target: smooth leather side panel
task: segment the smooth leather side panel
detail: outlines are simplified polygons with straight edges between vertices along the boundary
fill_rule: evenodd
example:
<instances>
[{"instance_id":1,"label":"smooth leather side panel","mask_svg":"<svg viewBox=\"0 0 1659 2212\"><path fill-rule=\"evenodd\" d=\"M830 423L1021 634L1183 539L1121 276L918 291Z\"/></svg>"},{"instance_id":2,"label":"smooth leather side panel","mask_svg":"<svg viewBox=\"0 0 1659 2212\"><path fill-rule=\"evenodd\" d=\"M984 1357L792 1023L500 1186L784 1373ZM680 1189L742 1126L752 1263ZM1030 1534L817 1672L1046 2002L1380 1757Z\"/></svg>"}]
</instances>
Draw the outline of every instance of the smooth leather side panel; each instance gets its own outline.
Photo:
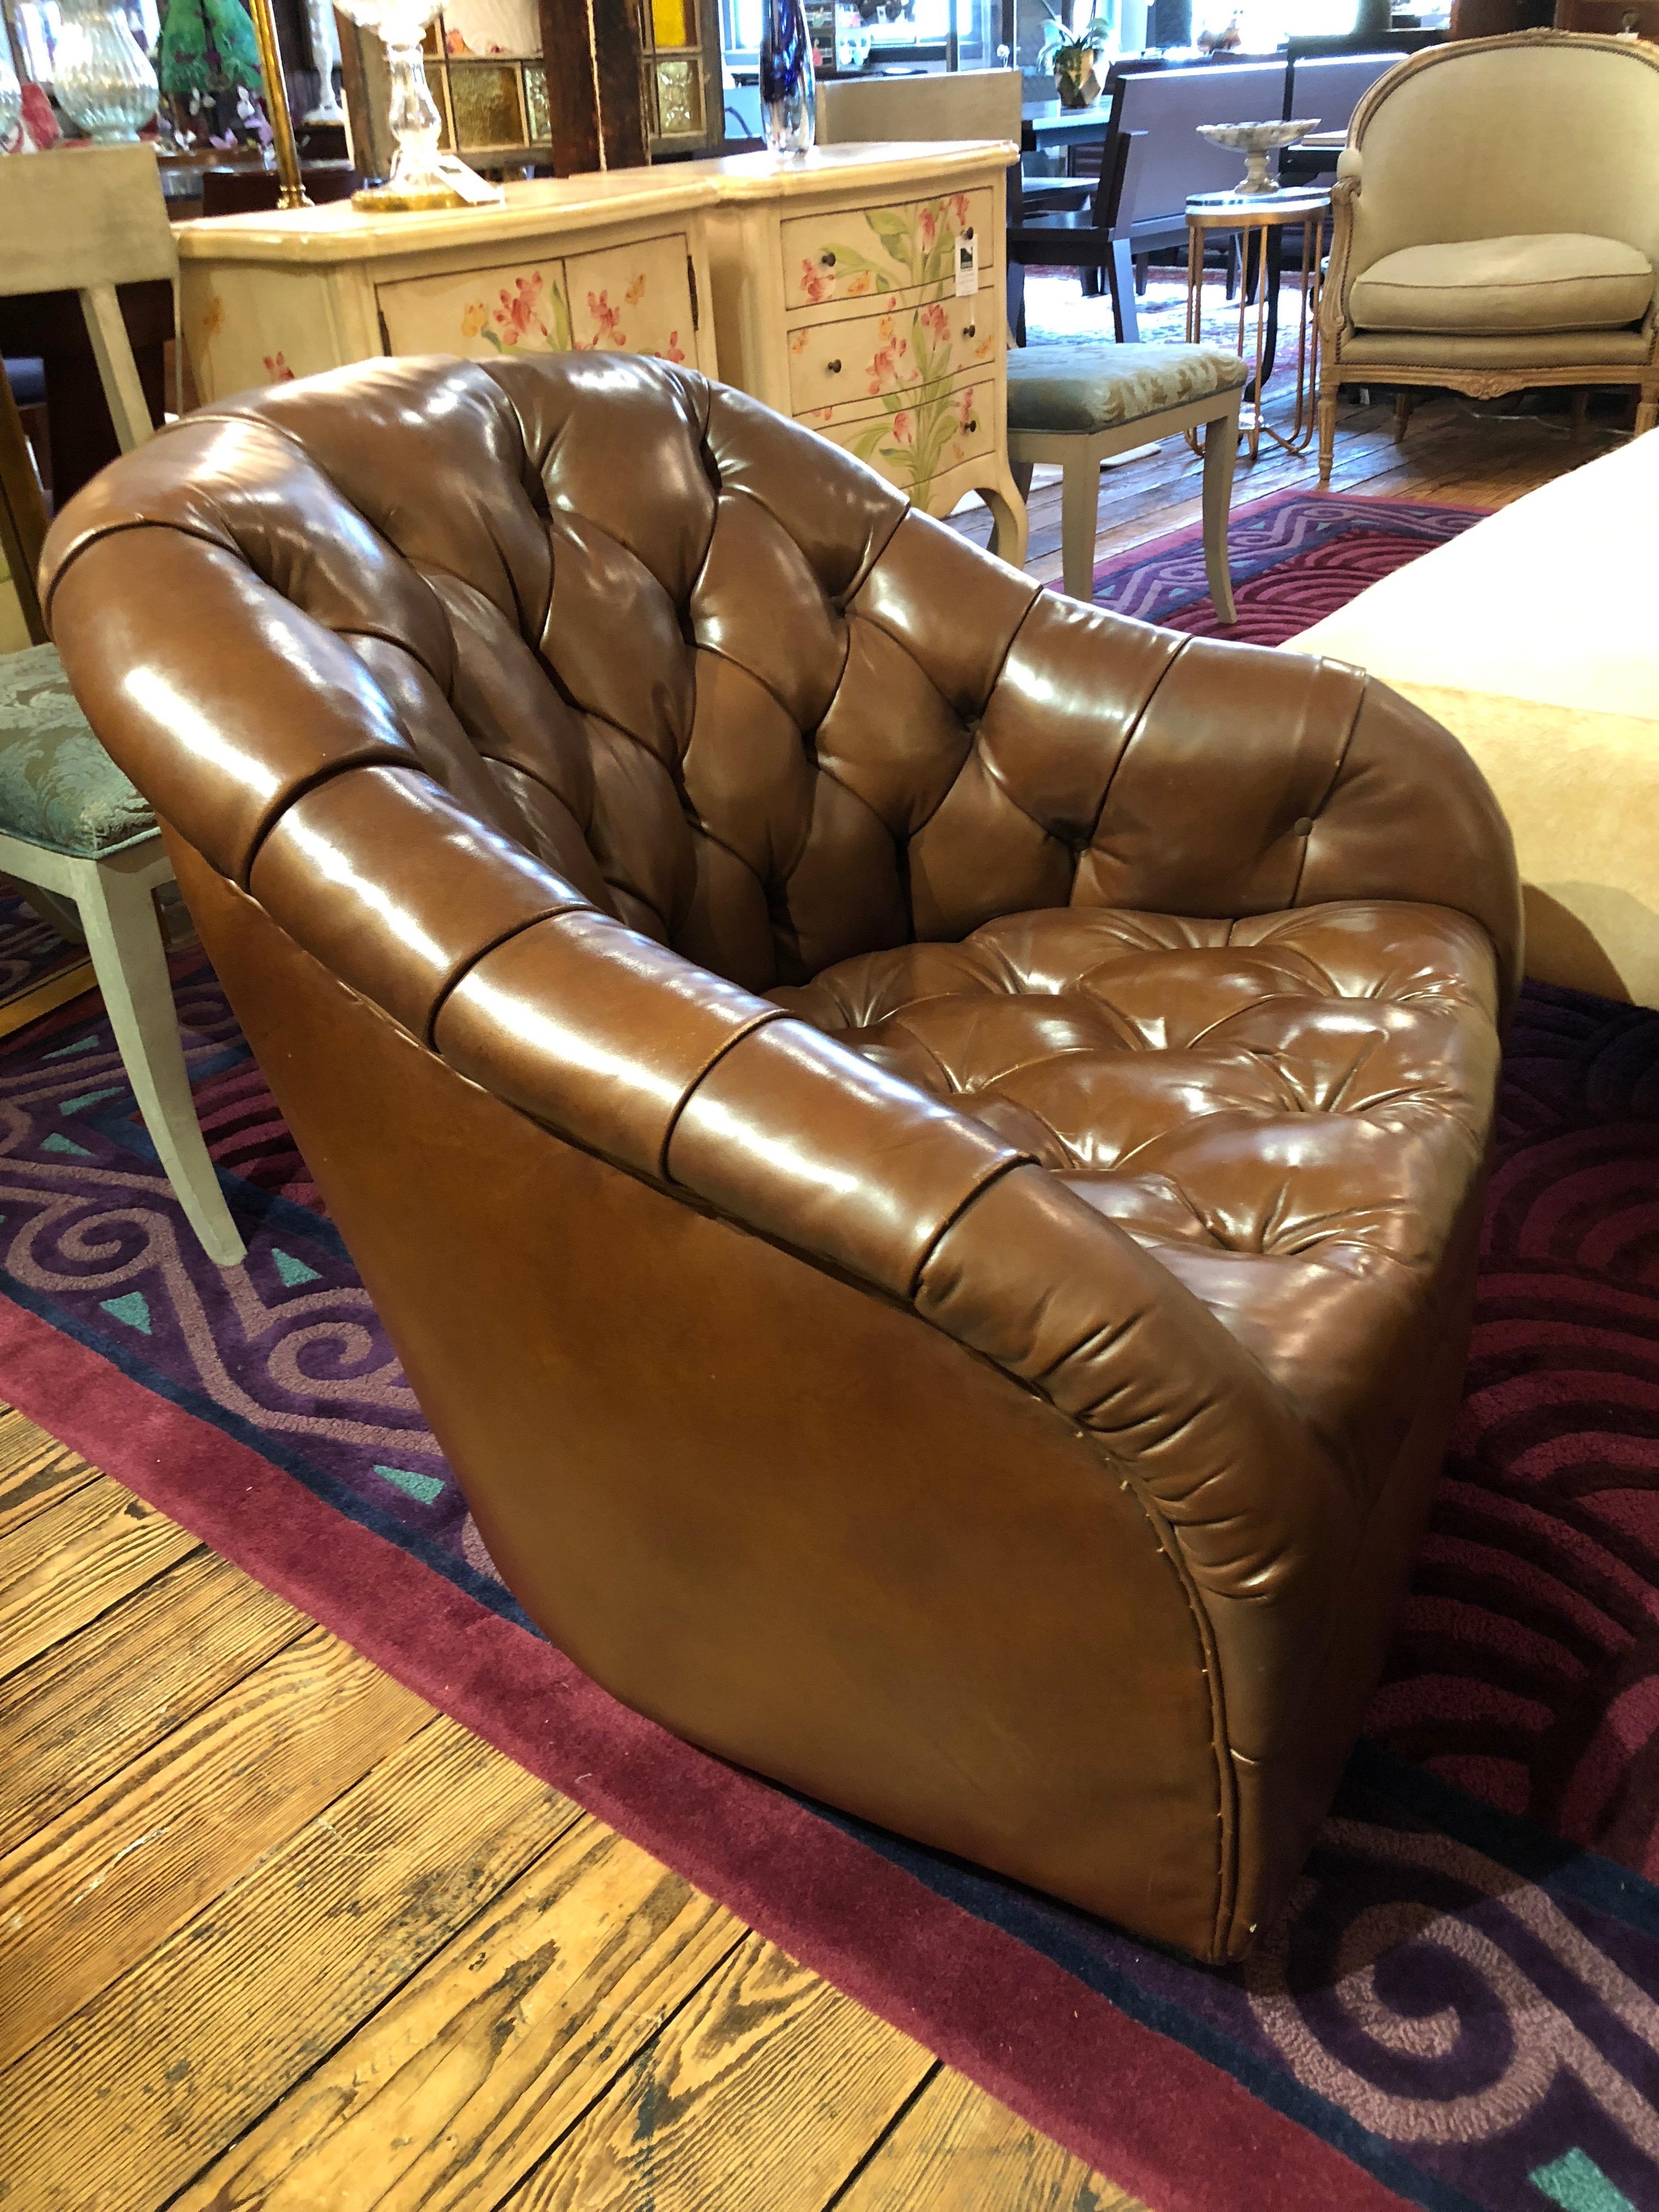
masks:
<instances>
[{"instance_id":1,"label":"smooth leather side panel","mask_svg":"<svg viewBox=\"0 0 1659 2212\"><path fill-rule=\"evenodd\" d=\"M503 1572L530 1614L612 1692L693 1741L856 1813L1109 1914L1201 1956L1213 1950L1224 1842L1210 1699L1193 1609L1157 1532L1089 1442L1055 1410L917 1318L562 1142L449 1069L297 948L260 909L173 838L181 885L228 992Z\"/></svg>"}]
</instances>

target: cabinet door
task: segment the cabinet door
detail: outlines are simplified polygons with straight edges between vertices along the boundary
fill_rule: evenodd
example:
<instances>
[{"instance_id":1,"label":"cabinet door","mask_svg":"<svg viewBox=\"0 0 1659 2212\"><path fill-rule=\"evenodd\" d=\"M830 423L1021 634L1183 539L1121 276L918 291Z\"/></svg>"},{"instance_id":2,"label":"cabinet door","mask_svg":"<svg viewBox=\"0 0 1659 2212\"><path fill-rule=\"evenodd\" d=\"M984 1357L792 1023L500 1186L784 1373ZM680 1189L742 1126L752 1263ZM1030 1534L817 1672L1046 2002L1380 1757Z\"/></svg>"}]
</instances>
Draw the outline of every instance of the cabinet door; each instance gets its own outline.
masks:
<instances>
[{"instance_id":1,"label":"cabinet door","mask_svg":"<svg viewBox=\"0 0 1659 2212\"><path fill-rule=\"evenodd\" d=\"M376 292L389 353L443 351L479 360L526 354L607 349L696 363L698 356L688 241L682 232L583 253L511 261L465 271L381 283Z\"/></svg>"},{"instance_id":2,"label":"cabinet door","mask_svg":"<svg viewBox=\"0 0 1659 2212\"><path fill-rule=\"evenodd\" d=\"M565 272L572 345L580 349L608 349L658 356L673 362L697 362L696 319L693 307L691 264L685 234L675 234L566 258Z\"/></svg>"},{"instance_id":3,"label":"cabinet door","mask_svg":"<svg viewBox=\"0 0 1659 2212\"><path fill-rule=\"evenodd\" d=\"M492 359L506 355L570 350L572 340L563 264L556 258L513 262L458 273L398 280L378 286L377 298L388 352L393 355L443 352L475 359Z\"/></svg>"}]
</instances>

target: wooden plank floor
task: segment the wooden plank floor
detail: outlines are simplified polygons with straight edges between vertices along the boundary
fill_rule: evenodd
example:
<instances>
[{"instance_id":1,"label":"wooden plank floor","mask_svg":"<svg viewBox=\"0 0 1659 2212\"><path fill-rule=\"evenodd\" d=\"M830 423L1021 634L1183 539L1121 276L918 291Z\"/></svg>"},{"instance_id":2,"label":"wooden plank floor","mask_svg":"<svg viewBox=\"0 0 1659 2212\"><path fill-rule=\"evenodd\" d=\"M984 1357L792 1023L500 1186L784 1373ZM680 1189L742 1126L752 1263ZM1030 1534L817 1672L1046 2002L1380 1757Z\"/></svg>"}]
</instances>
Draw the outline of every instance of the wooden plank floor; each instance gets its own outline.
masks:
<instances>
[{"instance_id":1,"label":"wooden plank floor","mask_svg":"<svg viewBox=\"0 0 1659 2212\"><path fill-rule=\"evenodd\" d=\"M10 1410L0 1410L0 2207L27 2212L1139 2212L1133 2200L638 1850L475 1739ZM1504 421L1443 400L1422 407L1401 451L1385 405L1345 411L1336 489L1495 507L1606 448L1607 432L1577 441L1538 420ZM1197 520L1198 463L1177 443L1103 480L1100 557ZM1058 485L1039 482L1032 501L1032 573L1059 574ZM1308 461L1269 458L1239 474L1238 502L1314 482Z\"/></svg>"}]
</instances>

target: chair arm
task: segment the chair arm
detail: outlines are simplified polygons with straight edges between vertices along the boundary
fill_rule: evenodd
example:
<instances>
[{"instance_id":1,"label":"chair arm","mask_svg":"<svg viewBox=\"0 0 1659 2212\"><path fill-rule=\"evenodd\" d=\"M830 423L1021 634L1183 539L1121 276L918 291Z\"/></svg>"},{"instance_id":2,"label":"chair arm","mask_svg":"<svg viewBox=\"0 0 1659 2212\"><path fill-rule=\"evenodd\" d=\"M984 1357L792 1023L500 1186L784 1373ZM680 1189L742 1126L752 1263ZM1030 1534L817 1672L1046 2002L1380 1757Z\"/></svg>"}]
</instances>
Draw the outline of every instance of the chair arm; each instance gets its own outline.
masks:
<instances>
[{"instance_id":1,"label":"chair arm","mask_svg":"<svg viewBox=\"0 0 1659 2212\"><path fill-rule=\"evenodd\" d=\"M720 1217L895 1299L1051 1402L1098 1445L1178 1546L1194 1583L1217 1599L1299 1600L1300 1569L1343 1541L1345 1480L1255 1358L1174 1275L1025 1153L806 1025L597 915L563 914L532 926L485 955L452 991L437 1016L434 1043L451 1066L549 1127L667 1186Z\"/></svg>"},{"instance_id":2,"label":"chair arm","mask_svg":"<svg viewBox=\"0 0 1659 2212\"><path fill-rule=\"evenodd\" d=\"M1320 300L1321 337L1328 348L1339 346L1343 337L1352 335L1353 326L1347 313L1346 295L1352 258L1355 209L1360 189L1358 167L1361 157L1357 149L1347 148L1340 158L1338 178L1332 189L1332 241Z\"/></svg>"},{"instance_id":3,"label":"chair arm","mask_svg":"<svg viewBox=\"0 0 1659 2212\"><path fill-rule=\"evenodd\" d=\"M996 786L1071 851L1070 903L1230 920L1343 900L1405 901L1443 906L1470 916L1492 939L1504 1007L1518 987L1522 908L1510 835L1497 802L1469 755L1440 725L1355 668L1283 651L1178 636L1043 593L1019 627L983 714L978 741Z\"/></svg>"}]
</instances>

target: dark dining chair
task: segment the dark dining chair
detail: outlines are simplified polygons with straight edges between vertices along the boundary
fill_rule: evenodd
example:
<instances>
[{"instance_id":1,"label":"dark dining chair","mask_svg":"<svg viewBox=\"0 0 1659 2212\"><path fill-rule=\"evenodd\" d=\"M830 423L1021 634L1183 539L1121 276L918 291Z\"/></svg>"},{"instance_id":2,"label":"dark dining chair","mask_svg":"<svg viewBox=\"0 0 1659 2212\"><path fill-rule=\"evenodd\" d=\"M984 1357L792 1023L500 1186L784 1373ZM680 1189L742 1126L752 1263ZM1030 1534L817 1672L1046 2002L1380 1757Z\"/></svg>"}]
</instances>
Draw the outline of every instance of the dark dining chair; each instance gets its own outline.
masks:
<instances>
[{"instance_id":1,"label":"dark dining chair","mask_svg":"<svg viewBox=\"0 0 1659 2212\"><path fill-rule=\"evenodd\" d=\"M1103 276L1111 299L1115 336L1120 344L1139 342L1133 270L1127 231L1119 216L1129 199L1146 147L1145 133L1119 133L1105 141L1099 178L1092 188L1080 182L1045 192L1040 206L1011 210L1006 246L1010 280L1010 317L1018 343L1024 343L1024 271L1027 268L1074 269Z\"/></svg>"}]
</instances>

